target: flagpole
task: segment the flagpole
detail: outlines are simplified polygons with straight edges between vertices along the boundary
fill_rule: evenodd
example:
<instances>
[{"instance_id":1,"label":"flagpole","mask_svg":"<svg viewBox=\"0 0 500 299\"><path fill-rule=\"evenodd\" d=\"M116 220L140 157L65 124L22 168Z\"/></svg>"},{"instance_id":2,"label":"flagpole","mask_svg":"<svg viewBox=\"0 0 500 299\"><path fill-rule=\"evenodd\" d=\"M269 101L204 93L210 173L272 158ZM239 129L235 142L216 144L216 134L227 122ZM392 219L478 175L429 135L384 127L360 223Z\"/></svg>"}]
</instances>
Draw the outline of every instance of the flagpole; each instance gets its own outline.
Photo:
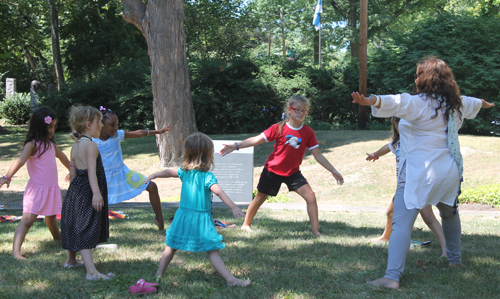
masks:
<instances>
[{"instance_id":1,"label":"flagpole","mask_svg":"<svg viewBox=\"0 0 500 299\"><path fill-rule=\"evenodd\" d=\"M319 33L319 46L318 44L319 52L318 58L319 62L319 68L321 68L321 21L320 19L319 26L320 26Z\"/></svg>"}]
</instances>

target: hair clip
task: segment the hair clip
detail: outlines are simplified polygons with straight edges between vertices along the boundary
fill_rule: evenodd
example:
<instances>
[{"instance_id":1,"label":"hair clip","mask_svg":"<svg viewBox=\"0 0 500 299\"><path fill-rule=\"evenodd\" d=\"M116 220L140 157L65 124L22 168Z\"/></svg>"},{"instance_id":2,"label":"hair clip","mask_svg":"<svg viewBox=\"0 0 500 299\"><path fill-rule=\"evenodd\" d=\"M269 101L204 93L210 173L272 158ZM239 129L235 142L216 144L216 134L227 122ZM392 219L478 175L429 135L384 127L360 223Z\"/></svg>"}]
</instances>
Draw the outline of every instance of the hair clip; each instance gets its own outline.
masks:
<instances>
[{"instance_id":1,"label":"hair clip","mask_svg":"<svg viewBox=\"0 0 500 299\"><path fill-rule=\"evenodd\" d=\"M107 109L102 106L101 105L99 110L102 111L106 111Z\"/></svg>"},{"instance_id":2,"label":"hair clip","mask_svg":"<svg viewBox=\"0 0 500 299\"><path fill-rule=\"evenodd\" d=\"M44 121L46 124L50 124L52 122L52 118L50 116L46 116L44 119Z\"/></svg>"}]
</instances>

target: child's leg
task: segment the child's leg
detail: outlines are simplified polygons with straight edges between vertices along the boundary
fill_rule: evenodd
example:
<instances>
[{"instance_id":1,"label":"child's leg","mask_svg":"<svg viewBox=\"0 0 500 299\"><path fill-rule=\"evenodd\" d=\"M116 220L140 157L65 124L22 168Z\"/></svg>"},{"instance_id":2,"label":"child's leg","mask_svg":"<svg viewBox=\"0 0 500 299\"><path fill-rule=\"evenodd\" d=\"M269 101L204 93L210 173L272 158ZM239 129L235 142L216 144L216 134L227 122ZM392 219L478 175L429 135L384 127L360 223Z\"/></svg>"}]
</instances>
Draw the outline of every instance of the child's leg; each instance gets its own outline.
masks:
<instances>
[{"instance_id":1,"label":"child's leg","mask_svg":"<svg viewBox=\"0 0 500 299\"><path fill-rule=\"evenodd\" d=\"M220 256L220 254L219 250L213 250L215 251L208 252L208 255L212 265L217 272L223 277L230 286L241 286L245 287L249 285L251 282L250 280L242 280L238 279L231 274L225 265Z\"/></svg>"},{"instance_id":2,"label":"child's leg","mask_svg":"<svg viewBox=\"0 0 500 299\"><path fill-rule=\"evenodd\" d=\"M316 198L314 193L309 184L305 184L295 191L302 197L303 197L306 202L307 206L307 210L309 217L312 229L313 235L321 235L319 229L318 208Z\"/></svg>"},{"instance_id":3,"label":"child's leg","mask_svg":"<svg viewBox=\"0 0 500 299\"><path fill-rule=\"evenodd\" d=\"M432 209L432 207L433 206L429 205L425 207L419 212L427 226L429 227L436 237L441 245L442 253L441 257L447 257L446 248L446 242L441 224L439 222L436 218Z\"/></svg>"},{"instance_id":4,"label":"child's leg","mask_svg":"<svg viewBox=\"0 0 500 299\"><path fill-rule=\"evenodd\" d=\"M54 240L60 241L61 240L61 236L59 228L56 217L56 215L52 215L50 216L46 216L45 218L45 222L49 230L52 235Z\"/></svg>"},{"instance_id":5,"label":"child's leg","mask_svg":"<svg viewBox=\"0 0 500 299\"><path fill-rule=\"evenodd\" d=\"M162 255L158 269L156 274L154 275L157 276L162 276L169 264L173 258L177 250L170 248L172 247L167 246L166 247Z\"/></svg>"},{"instance_id":6,"label":"child's leg","mask_svg":"<svg viewBox=\"0 0 500 299\"><path fill-rule=\"evenodd\" d=\"M160 197L158 191L157 185L152 181L151 180L146 190L149 192L149 197L150 203L154 211L155 215L154 223L158 226L159 230L163 230L164 228L164 222L162 212Z\"/></svg>"},{"instance_id":7,"label":"child's leg","mask_svg":"<svg viewBox=\"0 0 500 299\"><path fill-rule=\"evenodd\" d=\"M256 213L260 207L265 201L267 198L269 196L258 191L256 195L248 207L246 213L244 222L241 228L243 230L248 231L252 231L250 228L251 223Z\"/></svg>"},{"instance_id":8,"label":"child's leg","mask_svg":"<svg viewBox=\"0 0 500 299\"><path fill-rule=\"evenodd\" d=\"M13 249L12 256L16 259L21 260L25 259L21 254L21 247L24 241L26 235L29 230L38 216L34 214L28 213L23 213L22 218L15 231L13 243Z\"/></svg>"},{"instance_id":9,"label":"child's leg","mask_svg":"<svg viewBox=\"0 0 500 299\"><path fill-rule=\"evenodd\" d=\"M379 237L371 240L371 242L382 241L389 241L390 236L392 232L393 211L394 207L394 203L392 200L391 203L386 212L387 218L386 224L385 227L383 234Z\"/></svg>"},{"instance_id":10,"label":"child's leg","mask_svg":"<svg viewBox=\"0 0 500 299\"><path fill-rule=\"evenodd\" d=\"M442 219L442 226L446 241L447 252L448 260L451 265L461 265L461 223L458 210L453 207L449 206L445 204L440 203L436 206L439 208Z\"/></svg>"},{"instance_id":11,"label":"child's leg","mask_svg":"<svg viewBox=\"0 0 500 299\"><path fill-rule=\"evenodd\" d=\"M67 259L65 263L65 265L67 265L76 266L77 264L76 256L77 252L73 251L68 251L67 255Z\"/></svg>"},{"instance_id":12,"label":"child's leg","mask_svg":"<svg viewBox=\"0 0 500 299\"><path fill-rule=\"evenodd\" d=\"M87 273L86 278L89 280L110 279L108 278L114 277L114 275L110 276L109 274L107 275L98 272L93 261L92 250L93 249L80 249L80 254L83 260L86 270Z\"/></svg>"}]
</instances>

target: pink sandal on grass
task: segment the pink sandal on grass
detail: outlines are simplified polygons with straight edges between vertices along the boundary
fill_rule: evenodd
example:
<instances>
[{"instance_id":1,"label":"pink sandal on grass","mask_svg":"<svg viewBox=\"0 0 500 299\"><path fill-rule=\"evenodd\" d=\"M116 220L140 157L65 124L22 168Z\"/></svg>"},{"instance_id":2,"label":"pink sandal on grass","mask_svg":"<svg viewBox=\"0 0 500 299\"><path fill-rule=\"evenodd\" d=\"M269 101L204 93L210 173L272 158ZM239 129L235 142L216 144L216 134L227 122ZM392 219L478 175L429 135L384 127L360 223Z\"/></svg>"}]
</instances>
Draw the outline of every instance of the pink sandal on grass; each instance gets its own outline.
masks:
<instances>
[{"instance_id":1,"label":"pink sandal on grass","mask_svg":"<svg viewBox=\"0 0 500 299\"><path fill-rule=\"evenodd\" d=\"M138 295L143 294L147 294L157 292L157 289L154 287L159 287L159 283L149 283L144 280L145 279L141 279L137 281L137 283L133 286L129 286L129 293Z\"/></svg>"}]
</instances>

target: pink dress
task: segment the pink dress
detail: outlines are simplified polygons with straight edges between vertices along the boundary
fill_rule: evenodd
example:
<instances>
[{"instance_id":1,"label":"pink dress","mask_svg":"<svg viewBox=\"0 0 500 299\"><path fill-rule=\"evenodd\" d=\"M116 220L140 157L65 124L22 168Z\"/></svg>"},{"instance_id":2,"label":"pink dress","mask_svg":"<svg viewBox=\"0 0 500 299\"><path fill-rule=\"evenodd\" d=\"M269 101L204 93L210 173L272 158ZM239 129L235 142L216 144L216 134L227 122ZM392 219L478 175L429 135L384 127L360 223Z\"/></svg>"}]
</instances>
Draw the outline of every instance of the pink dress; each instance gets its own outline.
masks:
<instances>
[{"instance_id":1,"label":"pink dress","mask_svg":"<svg viewBox=\"0 0 500 299\"><path fill-rule=\"evenodd\" d=\"M39 158L38 154L44 150L38 144L36 144L38 149L36 153L27 160L27 167L30 178L26 187L23 198L23 213L28 213L47 216L56 215L61 213L61 192L58 183L58 174L55 153L55 148L52 144Z\"/></svg>"}]
</instances>

